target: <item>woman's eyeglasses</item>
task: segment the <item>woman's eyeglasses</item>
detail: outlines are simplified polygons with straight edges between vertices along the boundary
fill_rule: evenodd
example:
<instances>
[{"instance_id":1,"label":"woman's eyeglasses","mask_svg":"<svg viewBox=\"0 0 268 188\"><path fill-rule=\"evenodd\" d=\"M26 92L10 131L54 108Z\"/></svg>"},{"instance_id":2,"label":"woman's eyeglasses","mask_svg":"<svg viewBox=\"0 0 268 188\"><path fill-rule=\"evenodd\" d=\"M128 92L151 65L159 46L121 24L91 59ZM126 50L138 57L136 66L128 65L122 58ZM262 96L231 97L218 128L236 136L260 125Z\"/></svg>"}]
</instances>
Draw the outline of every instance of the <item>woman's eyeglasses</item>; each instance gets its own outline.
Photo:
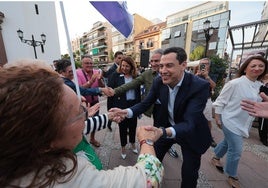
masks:
<instances>
[{"instance_id":1,"label":"woman's eyeglasses","mask_svg":"<svg viewBox=\"0 0 268 188\"><path fill-rule=\"evenodd\" d=\"M82 118L84 119L82 120L86 121L88 118L88 111L86 107L82 105L80 105L80 110L81 108L82 113L81 113L75 117L71 120L70 119L69 124L71 124Z\"/></svg>"}]
</instances>

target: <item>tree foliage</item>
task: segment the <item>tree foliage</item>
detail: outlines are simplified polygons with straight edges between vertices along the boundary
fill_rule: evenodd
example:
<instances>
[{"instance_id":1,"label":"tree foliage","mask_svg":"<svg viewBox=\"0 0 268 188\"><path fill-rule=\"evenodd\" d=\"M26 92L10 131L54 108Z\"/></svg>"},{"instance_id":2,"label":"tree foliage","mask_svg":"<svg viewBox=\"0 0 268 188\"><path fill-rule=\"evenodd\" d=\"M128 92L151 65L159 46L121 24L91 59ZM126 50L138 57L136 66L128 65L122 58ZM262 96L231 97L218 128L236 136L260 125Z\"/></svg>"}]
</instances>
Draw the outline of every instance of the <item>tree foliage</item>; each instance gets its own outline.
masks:
<instances>
[{"instance_id":1,"label":"tree foliage","mask_svg":"<svg viewBox=\"0 0 268 188\"><path fill-rule=\"evenodd\" d=\"M110 54L110 60L113 61L114 59L114 53L111 49L109 56Z\"/></svg>"},{"instance_id":2,"label":"tree foliage","mask_svg":"<svg viewBox=\"0 0 268 188\"><path fill-rule=\"evenodd\" d=\"M189 57L190 61L195 61L201 59L203 56L204 58L205 48L204 46L198 46L191 52Z\"/></svg>"},{"instance_id":3,"label":"tree foliage","mask_svg":"<svg viewBox=\"0 0 268 188\"><path fill-rule=\"evenodd\" d=\"M79 68L81 68L81 62L80 61L75 59L75 55L74 54L75 64L76 69ZM61 59L67 59L71 61L70 58L69 54L63 54L65 55L61 55Z\"/></svg>"},{"instance_id":4,"label":"tree foliage","mask_svg":"<svg viewBox=\"0 0 268 188\"><path fill-rule=\"evenodd\" d=\"M217 55L215 55L210 57L211 62L210 71L210 75L213 80L216 81L216 88L214 90L214 95L213 93L212 97L213 102L218 96L221 90L224 85L224 81L226 76L226 70L228 67L228 63L225 59L221 58Z\"/></svg>"}]
</instances>

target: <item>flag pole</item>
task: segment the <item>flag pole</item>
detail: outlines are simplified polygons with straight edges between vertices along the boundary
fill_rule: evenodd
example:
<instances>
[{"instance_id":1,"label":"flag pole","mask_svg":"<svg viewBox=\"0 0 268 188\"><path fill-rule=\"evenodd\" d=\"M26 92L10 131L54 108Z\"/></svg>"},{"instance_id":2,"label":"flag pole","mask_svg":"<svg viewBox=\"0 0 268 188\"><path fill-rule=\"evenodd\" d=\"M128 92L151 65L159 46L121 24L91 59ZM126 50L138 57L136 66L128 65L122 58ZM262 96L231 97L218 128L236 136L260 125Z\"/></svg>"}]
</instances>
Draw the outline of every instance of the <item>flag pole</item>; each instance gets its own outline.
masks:
<instances>
[{"instance_id":1,"label":"flag pole","mask_svg":"<svg viewBox=\"0 0 268 188\"><path fill-rule=\"evenodd\" d=\"M65 31L66 36L67 40L68 49L70 57L71 63L72 68L74 77L74 81L76 88L76 92L79 99L80 100L81 100L81 96L79 87L78 83L78 79L77 77L75 65L74 61L73 54L72 50L71 45L67 23L66 19L65 14L63 3L63 1L60 1L60 5L61 9L62 17L64 25Z\"/></svg>"}]
</instances>

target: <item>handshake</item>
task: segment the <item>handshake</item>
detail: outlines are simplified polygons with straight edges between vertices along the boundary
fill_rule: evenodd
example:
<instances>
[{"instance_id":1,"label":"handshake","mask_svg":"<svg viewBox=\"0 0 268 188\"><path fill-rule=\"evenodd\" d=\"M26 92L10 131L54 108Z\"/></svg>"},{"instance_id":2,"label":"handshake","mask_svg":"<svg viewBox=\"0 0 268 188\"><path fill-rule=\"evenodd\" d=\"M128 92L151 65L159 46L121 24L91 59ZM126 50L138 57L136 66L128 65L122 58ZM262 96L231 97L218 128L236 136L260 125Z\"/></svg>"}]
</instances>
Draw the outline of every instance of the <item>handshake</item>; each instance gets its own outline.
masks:
<instances>
[{"instance_id":1,"label":"handshake","mask_svg":"<svg viewBox=\"0 0 268 188\"><path fill-rule=\"evenodd\" d=\"M100 88L101 92L108 97L110 97L114 96L115 93L113 88L109 87L102 87L104 88Z\"/></svg>"},{"instance_id":2,"label":"handshake","mask_svg":"<svg viewBox=\"0 0 268 188\"><path fill-rule=\"evenodd\" d=\"M149 125L145 126L139 126L137 129L137 136L139 141L146 139L150 139L154 142L159 139L162 134L162 129L157 128ZM126 109L115 108L111 108L108 112L108 119L117 123L119 123L125 119L127 117L128 113ZM90 107L88 107L88 113L90 117L94 115L100 108L100 103L98 103Z\"/></svg>"},{"instance_id":3,"label":"handshake","mask_svg":"<svg viewBox=\"0 0 268 188\"><path fill-rule=\"evenodd\" d=\"M119 123L125 119L128 113L126 109L115 108L111 108L108 112L108 116L109 120L114 121L114 122Z\"/></svg>"},{"instance_id":4,"label":"handshake","mask_svg":"<svg viewBox=\"0 0 268 188\"><path fill-rule=\"evenodd\" d=\"M119 123L125 119L127 115L127 110L125 109L115 108L111 108L108 112L108 119L117 123ZM91 117L95 115L93 114L96 114L100 109L100 103L96 103L96 104L92 106L88 106L87 108L88 112L88 116ZM83 99L82 102L84 102ZM84 106L86 106L85 103Z\"/></svg>"}]
</instances>

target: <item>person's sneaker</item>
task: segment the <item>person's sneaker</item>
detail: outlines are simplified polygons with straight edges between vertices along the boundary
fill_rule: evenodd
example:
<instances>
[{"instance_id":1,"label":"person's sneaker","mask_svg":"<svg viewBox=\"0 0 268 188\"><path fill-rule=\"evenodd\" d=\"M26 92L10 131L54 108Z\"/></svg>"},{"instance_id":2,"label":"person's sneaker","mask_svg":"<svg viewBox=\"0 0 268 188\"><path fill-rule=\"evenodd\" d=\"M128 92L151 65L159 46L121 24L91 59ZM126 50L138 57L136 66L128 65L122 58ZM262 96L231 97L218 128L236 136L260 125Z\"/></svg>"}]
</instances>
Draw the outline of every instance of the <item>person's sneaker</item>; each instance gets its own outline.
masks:
<instances>
[{"instance_id":1,"label":"person's sneaker","mask_svg":"<svg viewBox=\"0 0 268 188\"><path fill-rule=\"evenodd\" d=\"M126 154L121 153L121 156L123 160L126 159Z\"/></svg>"},{"instance_id":2,"label":"person's sneaker","mask_svg":"<svg viewBox=\"0 0 268 188\"><path fill-rule=\"evenodd\" d=\"M215 139L212 139L211 146L212 147L216 147L217 145L217 143L213 140Z\"/></svg>"},{"instance_id":3,"label":"person's sneaker","mask_svg":"<svg viewBox=\"0 0 268 188\"><path fill-rule=\"evenodd\" d=\"M132 149L133 153L138 154L138 150L135 148L136 149Z\"/></svg>"},{"instance_id":4,"label":"person's sneaker","mask_svg":"<svg viewBox=\"0 0 268 188\"><path fill-rule=\"evenodd\" d=\"M239 183L238 178L230 176L228 178L228 182L231 186L233 188L240 188L240 184Z\"/></svg>"},{"instance_id":5,"label":"person's sneaker","mask_svg":"<svg viewBox=\"0 0 268 188\"><path fill-rule=\"evenodd\" d=\"M172 147L171 147L168 152L173 158L178 158L178 154L176 150Z\"/></svg>"}]
</instances>

